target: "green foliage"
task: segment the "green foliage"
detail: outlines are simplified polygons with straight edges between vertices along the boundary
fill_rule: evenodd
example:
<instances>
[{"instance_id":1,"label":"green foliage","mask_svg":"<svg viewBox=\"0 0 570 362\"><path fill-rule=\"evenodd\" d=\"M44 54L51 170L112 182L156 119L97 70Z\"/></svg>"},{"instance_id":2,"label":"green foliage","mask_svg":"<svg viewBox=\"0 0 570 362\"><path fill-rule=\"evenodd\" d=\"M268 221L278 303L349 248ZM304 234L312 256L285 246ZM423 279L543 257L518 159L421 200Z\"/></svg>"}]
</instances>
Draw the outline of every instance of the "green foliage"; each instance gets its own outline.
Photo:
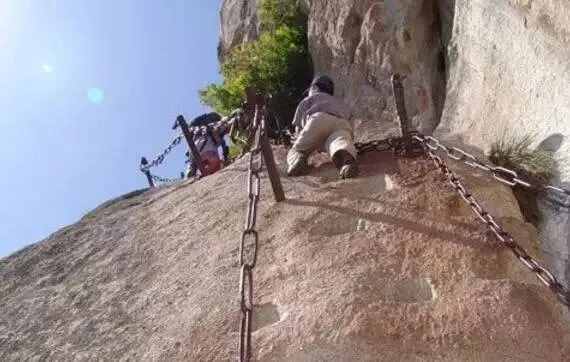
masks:
<instances>
[{"instance_id":1,"label":"green foliage","mask_svg":"<svg viewBox=\"0 0 570 362\"><path fill-rule=\"evenodd\" d=\"M228 115L236 108L240 105L242 98L243 90L235 90L233 91L224 85L210 84L206 88L199 91L200 98L202 103L207 105L217 112L223 115Z\"/></svg>"},{"instance_id":2,"label":"green foliage","mask_svg":"<svg viewBox=\"0 0 570 362\"><path fill-rule=\"evenodd\" d=\"M263 0L260 6L260 16L262 20L264 30L256 41L244 44L233 49L221 66L222 84L212 84L200 91L201 101L219 113L226 115L240 106L244 99L246 89L252 87L266 94L271 94L279 99L279 106L270 106L274 112L284 114L289 117L291 105L298 101L311 76L312 68L308 51L306 32L303 26L295 25L302 22L299 17L302 16L297 5L297 1L291 0Z\"/></svg>"},{"instance_id":3,"label":"green foliage","mask_svg":"<svg viewBox=\"0 0 570 362\"><path fill-rule=\"evenodd\" d=\"M283 25L302 28L306 27L306 22L303 15L300 10L300 7L297 0L265 0L260 4L259 15L263 30L272 31Z\"/></svg>"},{"instance_id":4,"label":"green foliage","mask_svg":"<svg viewBox=\"0 0 570 362\"><path fill-rule=\"evenodd\" d=\"M555 166L555 162L554 153L540 149L532 149L531 146L536 138L532 135L526 135L521 137L507 136L503 136L502 139L496 142L492 145L489 157L492 162L499 166L513 169L524 173L531 177L546 181L552 178Z\"/></svg>"}]
</instances>

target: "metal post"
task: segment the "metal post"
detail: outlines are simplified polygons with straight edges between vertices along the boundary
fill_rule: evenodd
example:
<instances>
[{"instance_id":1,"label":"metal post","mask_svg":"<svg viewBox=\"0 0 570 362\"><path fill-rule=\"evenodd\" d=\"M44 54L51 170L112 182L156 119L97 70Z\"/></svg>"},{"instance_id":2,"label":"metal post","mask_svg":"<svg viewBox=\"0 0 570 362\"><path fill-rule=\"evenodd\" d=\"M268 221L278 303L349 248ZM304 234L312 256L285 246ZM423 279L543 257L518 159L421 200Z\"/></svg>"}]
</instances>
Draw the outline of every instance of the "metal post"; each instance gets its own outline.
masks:
<instances>
[{"instance_id":1,"label":"metal post","mask_svg":"<svg viewBox=\"0 0 570 362\"><path fill-rule=\"evenodd\" d=\"M182 115L178 115L175 126L175 128L179 125L187 142L193 159L197 166L200 171L202 177L206 176L202 161L198 150L193 140L193 133L189 129L188 125L186 121Z\"/></svg>"},{"instance_id":2,"label":"metal post","mask_svg":"<svg viewBox=\"0 0 570 362\"><path fill-rule=\"evenodd\" d=\"M246 105L249 106L255 106L255 114L254 118L253 129L260 126L261 136L259 140L263 159L266 166L276 202L281 202L285 200L285 196L280 177L275 161L274 155L266 131L266 102L263 96L256 90L252 88L247 88L246 93L247 98Z\"/></svg>"},{"instance_id":3,"label":"metal post","mask_svg":"<svg viewBox=\"0 0 570 362\"><path fill-rule=\"evenodd\" d=\"M281 202L285 200L285 196L280 177L275 161L274 155L269 140L266 130L267 124L266 126L265 107L261 111L258 104L256 107L256 118L259 117L258 113L262 112L261 119L261 150L264 161L273 190L274 196L276 202Z\"/></svg>"},{"instance_id":4,"label":"metal post","mask_svg":"<svg viewBox=\"0 0 570 362\"><path fill-rule=\"evenodd\" d=\"M392 76L392 83L393 91L395 99L396 107L400 123L400 126L404 142L409 143L411 136L411 126L409 122L405 105L405 101L404 90L402 83L402 77L397 73Z\"/></svg>"},{"instance_id":5,"label":"metal post","mask_svg":"<svg viewBox=\"0 0 570 362\"><path fill-rule=\"evenodd\" d=\"M141 170L145 175L149 184L150 188L154 188L155 186L149 170L144 170L143 172L142 168L149 164L148 163L147 158L143 157L141 159L140 165L141 163Z\"/></svg>"}]
</instances>

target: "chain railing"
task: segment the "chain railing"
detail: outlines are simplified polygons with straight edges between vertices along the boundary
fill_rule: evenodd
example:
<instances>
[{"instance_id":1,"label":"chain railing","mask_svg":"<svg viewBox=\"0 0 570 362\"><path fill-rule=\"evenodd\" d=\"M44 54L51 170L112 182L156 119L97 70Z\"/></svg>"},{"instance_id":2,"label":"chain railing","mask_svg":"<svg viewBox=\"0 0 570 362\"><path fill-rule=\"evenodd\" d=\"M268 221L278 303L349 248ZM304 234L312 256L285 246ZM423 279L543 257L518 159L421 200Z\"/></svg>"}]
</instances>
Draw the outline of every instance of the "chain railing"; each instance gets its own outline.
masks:
<instances>
[{"instance_id":1,"label":"chain railing","mask_svg":"<svg viewBox=\"0 0 570 362\"><path fill-rule=\"evenodd\" d=\"M403 90L400 77L393 77L393 85L403 136L357 143L355 145L359 155L369 152L381 152L392 151L398 155L425 155L435 163L454 189L495 236L501 245L508 247L521 263L534 273L538 279L548 287L566 307L570 307L570 293L545 266L531 256L514 239L511 234L504 230L468 190L459 178L435 152L442 151L451 159L463 162L467 165L490 173L497 181L510 186L520 186L534 190L553 191L561 195L570 196L570 191L559 186L538 184L524 180L516 171L492 165L457 147L449 147L443 144L436 138L419 134L410 130L403 100ZM249 361L252 356L252 341L254 305L254 283L253 272L257 263L259 240L259 234L256 228L257 215L261 189L261 173L265 164L277 203L285 198L271 149L267 140L264 101L257 95L249 94L248 99L249 105L255 105L255 114L249 137L255 143L249 154L249 160L247 190L248 199L245 222L239 245L239 301L241 314L239 336L239 362ZM154 181L162 183L170 183L179 181L152 175L150 169L163 163L166 156L185 138L193 155L197 153L192 139L195 134L206 134L209 128L232 127L236 120L226 118L208 126L188 127L182 116L178 116L177 124L182 130L183 134L176 137L162 153L150 162L141 162L141 169L146 175L152 187Z\"/></svg>"},{"instance_id":2,"label":"chain railing","mask_svg":"<svg viewBox=\"0 0 570 362\"><path fill-rule=\"evenodd\" d=\"M161 165L164 161L167 155L171 153L173 149L177 146L182 142L183 136L179 135L173 139L169 145L162 153L157 156L151 161L146 163L146 165L141 165L140 169L144 172L149 170L154 167Z\"/></svg>"},{"instance_id":3,"label":"chain railing","mask_svg":"<svg viewBox=\"0 0 570 362\"><path fill-rule=\"evenodd\" d=\"M355 147L359 155L361 155L365 153L374 151L379 152L383 152L395 149L394 148L394 142L395 138L376 140L365 142L359 142L355 143Z\"/></svg>"},{"instance_id":4,"label":"chain railing","mask_svg":"<svg viewBox=\"0 0 570 362\"><path fill-rule=\"evenodd\" d=\"M521 263L534 273L538 279L548 287L565 306L570 307L570 291L560 283L551 271L550 271L539 262L528 254L525 249L518 244L511 235L498 224L494 217L487 212L477 200L468 190L457 175L450 169L440 156L434 153L439 150L443 150L449 155L448 150L453 150L450 158L460 161L466 161L461 157L465 157L470 166L479 168L492 173L494 178L501 182L510 186L521 185L525 187L531 187L530 183L519 179L517 174L513 171L500 167L496 167L481 162L471 155L457 148L449 148L434 138L429 136L416 135L412 137L422 144L426 154L436 165L447 178L450 184L470 207L475 214L489 229L495 236L502 245L508 247ZM508 175L509 179L505 178L504 175ZM463 156L457 156L458 153Z\"/></svg>"},{"instance_id":5,"label":"chain railing","mask_svg":"<svg viewBox=\"0 0 570 362\"><path fill-rule=\"evenodd\" d=\"M396 106L401 127L402 137L379 140L355 144L359 154L374 151L382 152L391 150L398 154L415 154L419 150L434 162L460 196L470 207L475 214L490 230L501 244L509 248L519 261L536 275L538 279L548 287L564 305L570 308L570 291L559 282L552 272L531 256L514 239L511 234L504 230L467 189L459 178L435 152L441 151L450 159L462 162L471 167L485 171L491 174L494 179L511 187L518 186L538 191L552 191L562 196L570 196L570 190L557 186L524 180L516 171L503 167L492 165L457 147L448 147L432 136L426 136L411 131L403 97L403 89L400 76L395 75L392 79Z\"/></svg>"},{"instance_id":6,"label":"chain railing","mask_svg":"<svg viewBox=\"0 0 570 362\"><path fill-rule=\"evenodd\" d=\"M251 357L252 322L254 309L253 298L253 271L256 265L258 250L259 236L256 230L257 212L258 203L260 198L261 181L260 174L263 167L262 146L262 142L265 132L259 109L256 112L255 123L253 131L255 135L255 141L254 148L250 150L247 188L248 202L245 225L241 237L239 252L240 277L239 290L241 317L239 343L239 358L241 362L249 361ZM249 253L249 257L245 256Z\"/></svg>"},{"instance_id":7,"label":"chain railing","mask_svg":"<svg viewBox=\"0 0 570 362\"><path fill-rule=\"evenodd\" d=\"M522 178L517 171L503 167L496 166L481 160L469 153L459 148L446 146L441 141L434 137L430 136L422 136L423 143L430 151L443 151L446 156L451 159L462 162L470 167L479 169L489 173L498 181L511 187L518 186L539 191L552 191L562 196L570 196L570 190L564 188L556 185L550 185L545 183L531 182Z\"/></svg>"},{"instance_id":8,"label":"chain railing","mask_svg":"<svg viewBox=\"0 0 570 362\"><path fill-rule=\"evenodd\" d=\"M182 178L178 179L174 179L161 177L156 175L150 174L151 177L154 182L157 182L161 184L172 184L178 182L182 180Z\"/></svg>"},{"instance_id":9,"label":"chain railing","mask_svg":"<svg viewBox=\"0 0 570 362\"><path fill-rule=\"evenodd\" d=\"M229 129L235 121L235 119L231 118L222 118L220 121L203 126L191 127L188 128L190 132L197 134L207 132L209 128L210 129L214 130L219 129Z\"/></svg>"},{"instance_id":10,"label":"chain railing","mask_svg":"<svg viewBox=\"0 0 570 362\"><path fill-rule=\"evenodd\" d=\"M146 177L150 187L154 187L156 182L162 184L169 184L177 182L185 178L177 179L166 178L155 175L150 172L152 168L160 166L175 147L179 145L185 138L193 160L195 161L202 176L206 175L202 164L200 154L194 142L194 137L199 136L204 137L210 134L214 131L222 131L227 132L235 120L231 119L225 118L215 123L197 127L189 127L186 122L183 116L179 115L173 128L174 129L180 128L181 134L174 138L164 151L149 162L143 157L140 164L140 170Z\"/></svg>"}]
</instances>

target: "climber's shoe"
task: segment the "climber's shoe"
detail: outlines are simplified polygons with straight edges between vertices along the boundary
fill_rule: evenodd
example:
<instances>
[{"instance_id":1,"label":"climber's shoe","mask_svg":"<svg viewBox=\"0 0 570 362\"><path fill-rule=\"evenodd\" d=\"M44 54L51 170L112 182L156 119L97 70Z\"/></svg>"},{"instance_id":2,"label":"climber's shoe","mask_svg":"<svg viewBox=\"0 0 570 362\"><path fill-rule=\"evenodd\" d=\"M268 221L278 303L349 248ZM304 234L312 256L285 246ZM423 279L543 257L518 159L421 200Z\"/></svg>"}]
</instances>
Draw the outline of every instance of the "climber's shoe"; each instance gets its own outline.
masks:
<instances>
[{"instance_id":1,"label":"climber's shoe","mask_svg":"<svg viewBox=\"0 0 570 362\"><path fill-rule=\"evenodd\" d=\"M353 178L358 175L359 171L356 159L347 151L341 150L336 153L333 157L333 161L335 165L339 170L339 176L343 179Z\"/></svg>"},{"instance_id":2,"label":"climber's shoe","mask_svg":"<svg viewBox=\"0 0 570 362\"><path fill-rule=\"evenodd\" d=\"M359 171L358 166L356 163L351 163L353 164L348 164L341 167L339 174L342 179L354 178L354 177L358 176Z\"/></svg>"},{"instance_id":3,"label":"climber's shoe","mask_svg":"<svg viewBox=\"0 0 570 362\"><path fill-rule=\"evenodd\" d=\"M309 170L308 159L307 155L301 152L296 151L292 148L287 155L287 165L288 163L287 174L289 176L299 176L307 174Z\"/></svg>"}]
</instances>

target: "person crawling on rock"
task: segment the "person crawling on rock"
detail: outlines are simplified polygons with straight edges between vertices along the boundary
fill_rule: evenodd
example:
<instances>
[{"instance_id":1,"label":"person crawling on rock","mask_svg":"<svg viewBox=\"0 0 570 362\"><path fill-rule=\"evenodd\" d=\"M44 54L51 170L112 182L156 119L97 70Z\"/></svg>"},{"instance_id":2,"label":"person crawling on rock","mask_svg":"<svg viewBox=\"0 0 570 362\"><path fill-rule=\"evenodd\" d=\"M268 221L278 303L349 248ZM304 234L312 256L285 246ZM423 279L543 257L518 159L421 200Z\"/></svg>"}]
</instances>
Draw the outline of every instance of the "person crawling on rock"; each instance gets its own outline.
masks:
<instances>
[{"instance_id":1,"label":"person crawling on rock","mask_svg":"<svg viewBox=\"0 0 570 362\"><path fill-rule=\"evenodd\" d=\"M353 140L353 126L350 120L350 110L344 101L334 96L334 83L330 77L323 75L314 79L309 90L309 95L298 105L293 123L297 134L297 138L287 156L287 175L292 176L299 176L307 173L309 169L308 158L315 151L326 151L339 171L340 177L344 179L354 177L358 175L357 152Z\"/></svg>"}]
</instances>

